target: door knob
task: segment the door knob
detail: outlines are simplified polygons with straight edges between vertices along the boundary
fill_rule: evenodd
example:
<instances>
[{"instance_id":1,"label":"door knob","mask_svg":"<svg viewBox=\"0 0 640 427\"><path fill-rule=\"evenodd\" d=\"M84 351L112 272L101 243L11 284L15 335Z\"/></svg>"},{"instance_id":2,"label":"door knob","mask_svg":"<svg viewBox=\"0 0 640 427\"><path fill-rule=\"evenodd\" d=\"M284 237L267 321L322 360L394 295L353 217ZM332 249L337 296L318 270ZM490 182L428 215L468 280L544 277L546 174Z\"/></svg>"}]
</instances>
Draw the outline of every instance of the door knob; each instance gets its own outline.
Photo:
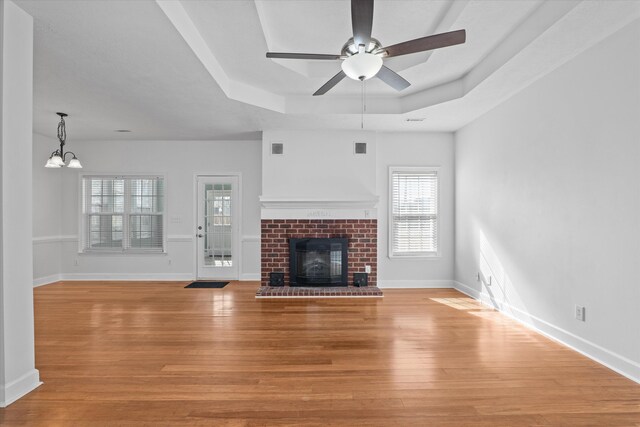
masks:
<instances>
[{"instance_id":1,"label":"door knob","mask_svg":"<svg viewBox=\"0 0 640 427\"><path fill-rule=\"evenodd\" d=\"M197 236L198 238L202 238L203 236L203 234L198 234Z\"/></svg>"},{"instance_id":2,"label":"door knob","mask_svg":"<svg viewBox=\"0 0 640 427\"><path fill-rule=\"evenodd\" d=\"M198 226L198 230L202 230L202 226Z\"/></svg>"}]
</instances>

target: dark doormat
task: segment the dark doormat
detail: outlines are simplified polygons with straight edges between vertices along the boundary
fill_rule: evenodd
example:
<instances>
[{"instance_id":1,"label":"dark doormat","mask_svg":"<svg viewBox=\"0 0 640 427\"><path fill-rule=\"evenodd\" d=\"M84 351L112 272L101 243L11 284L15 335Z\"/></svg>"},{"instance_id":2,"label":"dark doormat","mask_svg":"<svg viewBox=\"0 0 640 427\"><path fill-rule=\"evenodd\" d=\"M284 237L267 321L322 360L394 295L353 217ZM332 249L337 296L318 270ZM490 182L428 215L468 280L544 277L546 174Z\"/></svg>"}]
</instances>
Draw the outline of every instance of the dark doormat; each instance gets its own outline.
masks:
<instances>
[{"instance_id":1,"label":"dark doormat","mask_svg":"<svg viewBox=\"0 0 640 427\"><path fill-rule=\"evenodd\" d=\"M185 288L223 288L230 282L208 281L195 281L186 286Z\"/></svg>"}]
</instances>

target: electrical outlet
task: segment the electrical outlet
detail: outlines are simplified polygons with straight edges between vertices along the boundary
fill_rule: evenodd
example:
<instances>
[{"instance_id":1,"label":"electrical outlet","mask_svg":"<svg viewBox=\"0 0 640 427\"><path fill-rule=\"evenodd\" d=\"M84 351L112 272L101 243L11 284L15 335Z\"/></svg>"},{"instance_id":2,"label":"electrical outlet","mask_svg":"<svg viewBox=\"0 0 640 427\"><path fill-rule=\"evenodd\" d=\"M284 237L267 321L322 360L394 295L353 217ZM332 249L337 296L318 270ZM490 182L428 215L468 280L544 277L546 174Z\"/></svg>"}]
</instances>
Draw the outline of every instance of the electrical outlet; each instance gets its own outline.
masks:
<instances>
[{"instance_id":1,"label":"electrical outlet","mask_svg":"<svg viewBox=\"0 0 640 427\"><path fill-rule=\"evenodd\" d=\"M371 272L371 266L369 265L365 265L365 272L368 274L372 273Z\"/></svg>"},{"instance_id":2,"label":"electrical outlet","mask_svg":"<svg viewBox=\"0 0 640 427\"><path fill-rule=\"evenodd\" d=\"M77 266L79 266L79 260L77 259L75 259L74 265Z\"/></svg>"},{"instance_id":3,"label":"electrical outlet","mask_svg":"<svg viewBox=\"0 0 640 427\"><path fill-rule=\"evenodd\" d=\"M477 272L476 279L479 283L481 281L481 277L480 272Z\"/></svg>"},{"instance_id":4,"label":"electrical outlet","mask_svg":"<svg viewBox=\"0 0 640 427\"><path fill-rule=\"evenodd\" d=\"M586 310L584 306L575 305L575 316L576 320L578 320L584 322L586 321Z\"/></svg>"},{"instance_id":5,"label":"electrical outlet","mask_svg":"<svg viewBox=\"0 0 640 427\"><path fill-rule=\"evenodd\" d=\"M172 264L172 260L170 259L168 259L168 265L171 265Z\"/></svg>"}]
</instances>

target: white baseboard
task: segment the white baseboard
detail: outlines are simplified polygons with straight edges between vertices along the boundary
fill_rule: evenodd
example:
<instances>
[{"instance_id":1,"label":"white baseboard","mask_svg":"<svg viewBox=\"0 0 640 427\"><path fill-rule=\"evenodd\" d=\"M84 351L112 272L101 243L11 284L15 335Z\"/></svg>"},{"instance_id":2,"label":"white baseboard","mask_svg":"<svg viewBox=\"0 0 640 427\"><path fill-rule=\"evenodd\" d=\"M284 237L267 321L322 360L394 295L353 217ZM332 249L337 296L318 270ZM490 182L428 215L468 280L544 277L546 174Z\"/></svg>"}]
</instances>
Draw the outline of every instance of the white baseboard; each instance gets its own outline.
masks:
<instances>
[{"instance_id":1,"label":"white baseboard","mask_svg":"<svg viewBox=\"0 0 640 427\"><path fill-rule=\"evenodd\" d=\"M59 274L53 274L55 275L51 275L39 278L34 278L33 283L33 287L37 287L57 282L62 280L62 276Z\"/></svg>"},{"instance_id":2,"label":"white baseboard","mask_svg":"<svg viewBox=\"0 0 640 427\"><path fill-rule=\"evenodd\" d=\"M122 273L70 273L66 274L57 274L34 279L33 286L37 287L61 281L185 281L196 280L192 273L140 273L136 274ZM239 281L260 281L261 277L260 273L246 273L240 275Z\"/></svg>"},{"instance_id":3,"label":"white baseboard","mask_svg":"<svg viewBox=\"0 0 640 427\"><path fill-rule=\"evenodd\" d=\"M107 281L111 280L118 281L184 281L195 280L192 273L110 273L69 273L67 274L63 274L61 280L70 281L98 281L103 280Z\"/></svg>"},{"instance_id":4,"label":"white baseboard","mask_svg":"<svg viewBox=\"0 0 640 427\"><path fill-rule=\"evenodd\" d=\"M598 345L544 320L521 310L503 301L492 300L487 293L474 289L460 282L453 281L453 287L459 291L479 301L485 305L495 309L533 330L580 353L585 356L640 384L640 364L634 361Z\"/></svg>"},{"instance_id":5,"label":"white baseboard","mask_svg":"<svg viewBox=\"0 0 640 427\"><path fill-rule=\"evenodd\" d=\"M453 281L449 280L378 280L377 286L382 289L391 289L398 288L396 289L407 288L453 288Z\"/></svg>"},{"instance_id":6,"label":"white baseboard","mask_svg":"<svg viewBox=\"0 0 640 427\"><path fill-rule=\"evenodd\" d=\"M136 274L122 273L67 273L69 274L52 275L40 278L34 279L34 287L42 286L48 284L60 281L188 281L195 280L192 273L142 273Z\"/></svg>"},{"instance_id":7,"label":"white baseboard","mask_svg":"<svg viewBox=\"0 0 640 427\"><path fill-rule=\"evenodd\" d=\"M5 407L9 405L33 390L43 383L39 380L39 370L33 369L23 375L19 378L3 386L4 401L0 401L0 407Z\"/></svg>"}]
</instances>

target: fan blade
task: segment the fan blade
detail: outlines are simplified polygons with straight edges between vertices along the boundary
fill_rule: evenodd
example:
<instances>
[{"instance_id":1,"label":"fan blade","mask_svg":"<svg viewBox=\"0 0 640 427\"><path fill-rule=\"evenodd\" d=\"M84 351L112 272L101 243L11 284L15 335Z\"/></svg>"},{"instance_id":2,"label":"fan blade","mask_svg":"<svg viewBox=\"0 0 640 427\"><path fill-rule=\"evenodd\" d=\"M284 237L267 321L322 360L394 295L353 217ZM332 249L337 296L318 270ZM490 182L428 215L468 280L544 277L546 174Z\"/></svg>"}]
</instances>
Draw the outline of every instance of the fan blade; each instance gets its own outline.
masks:
<instances>
[{"instance_id":1,"label":"fan blade","mask_svg":"<svg viewBox=\"0 0 640 427\"><path fill-rule=\"evenodd\" d=\"M352 25L354 42L356 47L362 44L367 47L371 38L373 15L373 0L352 0L351 5Z\"/></svg>"},{"instance_id":2,"label":"fan blade","mask_svg":"<svg viewBox=\"0 0 640 427\"><path fill-rule=\"evenodd\" d=\"M317 60L334 60L341 59L341 55L325 54L319 54L297 53L288 53L266 52L266 58L294 59Z\"/></svg>"},{"instance_id":3,"label":"fan blade","mask_svg":"<svg viewBox=\"0 0 640 427\"><path fill-rule=\"evenodd\" d=\"M410 83L394 71L383 65L382 67L376 75L380 79L387 84L396 90L400 91L410 86Z\"/></svg>"},{"instance_id":4,"label":"fan blade","mask_svg":"<svg viewBox=\"0 0 640 427\"><path fill-rule=\"evenodd\" d=\"M342 70L334 76L326 83L313 94L313 96L323 95L336 85L344 78L346 77L346 75Z\"/></svg>"},{"instance_id":5,"label":"fan blade","mask_svg":"<svg viewBox=\"0 0 640 427\"><path fill-rule=\"evenodd\" d=\"M382 50L387 52L387 57L392 57L414 53L436 49L464 43L466 39L466 30L458 30L450 32L438 34L396 44L388 47L382 48Z\"/></svg>"}]
</instances>

